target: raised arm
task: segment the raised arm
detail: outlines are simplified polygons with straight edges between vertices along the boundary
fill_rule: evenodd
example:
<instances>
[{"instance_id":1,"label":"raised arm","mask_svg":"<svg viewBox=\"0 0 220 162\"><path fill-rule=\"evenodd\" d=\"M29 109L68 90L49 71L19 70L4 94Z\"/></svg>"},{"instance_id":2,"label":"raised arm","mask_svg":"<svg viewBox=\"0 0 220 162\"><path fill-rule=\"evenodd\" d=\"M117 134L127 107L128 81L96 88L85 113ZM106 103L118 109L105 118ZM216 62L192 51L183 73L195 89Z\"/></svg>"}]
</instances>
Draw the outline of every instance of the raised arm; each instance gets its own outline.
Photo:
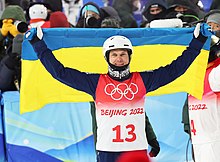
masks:
<instances>
[{"instance_id":1,"label":"raised arm","mask_svg":"<svg viewBox=\"0 0 220 162\"><path fill-rule=\"evenodd\" d=\"M78 70L66 67L56 59L52 52L47 46L45 42L43 40L43 33L40 27L38 27L38 28L30 33L29 40L32 46L37 54L39 59L46 69L54 78L67 85L75 89L86 92L94 97L95 95L95 91L97 84L99 76L100 75L94 74L87 74L83 72L78 71Z\"/></svg>"},{"instance_id":2,"label":"raised arm","mask_svg":"<svg viewBox=\"0 0 220 162\"><path fill-rule=\"evenodd\" d=\"M157 69L150 72L142 72L141 75L144 81L146 88L149 91L147 92L152 91L171 82L180 76L184 73L199 54L202 48L205 43L208 36L211 36L212 33L208 30L209 26L207 24L203 24L200 26L199 24L195 29L193 38L189 44L189 46L183 52L181 56L180 56L170 64L164 67L161 67Z\"/></svg>"}]
</instances>

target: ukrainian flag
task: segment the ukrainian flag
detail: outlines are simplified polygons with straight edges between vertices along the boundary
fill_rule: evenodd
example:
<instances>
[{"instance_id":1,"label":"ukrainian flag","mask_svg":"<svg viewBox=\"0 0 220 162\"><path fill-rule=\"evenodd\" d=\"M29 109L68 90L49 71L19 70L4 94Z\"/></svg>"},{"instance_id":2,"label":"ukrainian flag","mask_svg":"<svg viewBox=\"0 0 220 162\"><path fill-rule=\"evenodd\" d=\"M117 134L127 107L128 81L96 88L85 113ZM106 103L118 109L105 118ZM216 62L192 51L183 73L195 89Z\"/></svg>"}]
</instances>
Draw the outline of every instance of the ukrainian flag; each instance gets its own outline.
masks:
<instances>
[{"instance_id":1,"label":"ukrainian flag","mask_svg":"<svg viewBox=\"0 0 220 162\"><path fill-rule=\"evenodd\" d=\"M109 37L113 35L124 35L130 39L134 47L131 63L131 71L141 71L152 70L170 63L180 55L181 55L183 50L185 50L192 38L194 28L160 28L156 29L150 28L122 29L109 29L103 28L99 29L77 28L52 28L48 29L43 29L44 36L43 38L48 46L53 52L56 58L66 66L78 69L78 70L90 73L107 73L107 64L104 59L102 51L103 42ZM93 100L91 96L83 92L78 91L67 86L54 79L45 69L37 57L37 56L27 38L25 38L22 47L22 75L20 95L20 112L23 113L37 110L50 103L71 102L85 102ZM200 54L186 72L180 77L171 83L153 92L146 94L149 95L159 95L180 92L187 92L201 100L203 92L203 81L207 64L208 56L210 45L210 38L204 46Z\"/></svg>"}]
</instances>

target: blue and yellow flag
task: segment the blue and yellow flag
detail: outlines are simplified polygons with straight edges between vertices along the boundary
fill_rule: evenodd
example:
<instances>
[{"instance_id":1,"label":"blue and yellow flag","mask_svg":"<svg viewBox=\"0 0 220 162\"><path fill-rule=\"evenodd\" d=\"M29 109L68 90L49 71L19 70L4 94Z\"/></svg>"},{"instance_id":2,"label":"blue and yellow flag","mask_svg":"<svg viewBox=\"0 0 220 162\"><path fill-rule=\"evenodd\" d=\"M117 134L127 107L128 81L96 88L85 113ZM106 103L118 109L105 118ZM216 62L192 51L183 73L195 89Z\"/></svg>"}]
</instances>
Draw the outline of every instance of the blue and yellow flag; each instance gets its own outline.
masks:
<instances>
[{"instance_id":1,"label":"blue and yellow flag","mask_svg":"<svg viewBox=\"0 0 220 162\"><path fill-rule=\"evenodd\" d=\"M152 70L170 63L180 55L181 55L183 50L185 50L192 38L194 28L179 28L155 29L149 28L127 29L81 29L73 28L57 29L54 28L50 29L43 29L44 34L43 38L48 46L53 52L56 58L62 62L65 66L75 68L81 71L92 73L107 73L107 64L103 56L102 49L103 42L109 37L113 35L124 35L130 39L134 47L134 51L132 55L131 66L131 71L141 71ZM67 86L54 79L45 69L39 60L28 40L26 38L23 43L22 54L22 76L20 96L20 112L22 113L29 112L40 109L47 104L63 102L85 102L93 100L91 96L83 92L78 91ZM162 87L155 91L147 94L148 95L159 95L180 92L186 92L200 99L202 98L203 88L203 81L207 64L210 42L210 40L205 44L201 53L185 73L173 82L167 85Z\"/></svg>"}]
</instances>

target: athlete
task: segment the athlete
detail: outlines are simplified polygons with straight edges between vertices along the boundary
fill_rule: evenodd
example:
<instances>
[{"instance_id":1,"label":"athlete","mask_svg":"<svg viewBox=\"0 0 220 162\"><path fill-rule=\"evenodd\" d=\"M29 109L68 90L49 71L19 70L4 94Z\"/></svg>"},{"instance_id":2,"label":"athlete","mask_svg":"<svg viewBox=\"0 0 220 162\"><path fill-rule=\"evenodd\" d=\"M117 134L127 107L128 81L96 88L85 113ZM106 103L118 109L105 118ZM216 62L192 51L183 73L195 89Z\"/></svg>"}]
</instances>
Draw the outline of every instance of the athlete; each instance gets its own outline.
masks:
<instances>
[{"instance_id":1,"label":"athlete","mask_svg":"<svg viewBox=\"0 0 220 162\"><path fill-rule=\"evenodd\" d=\"M116 162L118 157L123 153L141 152L145 151L147 156L148 143L146 138L145 129L145 111L144 104L146 93L153 91L171 82L184 73L193 61L199 54L207 38L212 33L208 30L209 26L207 24L197 25L194 31L194 37L187 48L180 56L169 65L157 69L152 71L144 72L135 72L131 73L129 67L133 50L132 44L130 40L124 36L118 35L112 36L105 41L103 45L103 53L108 65L108 74L90 74L70 68L64 67L55 57L42 38L43 37L43 33L40 27L26 34L39 58L41 62L50 74L59 81L73 88L87 93L91 95L95 101L96 107L97 133L97 144L96 142L97 158L98 162Z\"/></svg>"},{"instance_id":2,"label":"athlete","mask_svg":"<svg viewBox=\"0 0 220 162\"><path fill-rule=\"evenodd\" d=\"M220 27L220 10L212 10L207 14L206 23L210 25L211 29L216 33L212 37L212 41L209 56L209 60L206 71L204 82L204 91L203 95L202 100L199 100L190 95L188 97L189 120L191 133L191 138L193 146L194 160L196 162L215 162L220 161L220 92L220 48L220 41L219 37Z\"/></svg>"}]
</instances>

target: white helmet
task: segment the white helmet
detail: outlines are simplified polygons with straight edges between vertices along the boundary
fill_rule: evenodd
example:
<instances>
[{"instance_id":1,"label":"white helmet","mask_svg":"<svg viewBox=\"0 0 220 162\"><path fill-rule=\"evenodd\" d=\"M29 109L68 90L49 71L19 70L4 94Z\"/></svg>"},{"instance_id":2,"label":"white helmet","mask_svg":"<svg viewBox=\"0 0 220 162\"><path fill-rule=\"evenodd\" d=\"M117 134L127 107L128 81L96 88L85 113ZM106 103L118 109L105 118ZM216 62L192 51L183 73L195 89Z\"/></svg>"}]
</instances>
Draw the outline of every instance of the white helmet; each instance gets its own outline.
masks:
<instances>
[{"instance_id":1,"label":"white helmet","mask_svg":"<svg viewBox=\"0 0 220 162\"><path fill-rule=\"evenodd\" d=\"M106 56L106 52L107 52L114 49L126 49L130 50L131 54L130 52L131 55L133 49L132 48L132 44L130 40L124 36L118 35L114 36L109 37L104 43L103 46L103 52L104 56Z\"/></svg>"}]
</instances>

